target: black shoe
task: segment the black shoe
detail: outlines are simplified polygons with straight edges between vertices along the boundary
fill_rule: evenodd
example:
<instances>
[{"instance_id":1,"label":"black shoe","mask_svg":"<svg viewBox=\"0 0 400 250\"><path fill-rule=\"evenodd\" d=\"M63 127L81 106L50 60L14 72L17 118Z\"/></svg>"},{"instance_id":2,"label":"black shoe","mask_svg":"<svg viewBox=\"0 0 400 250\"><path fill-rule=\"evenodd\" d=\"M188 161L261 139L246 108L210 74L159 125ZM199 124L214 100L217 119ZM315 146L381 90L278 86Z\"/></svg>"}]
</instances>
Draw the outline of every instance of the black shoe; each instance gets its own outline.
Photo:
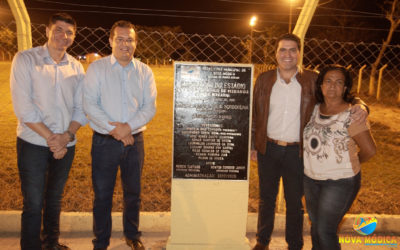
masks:
<instances>
[{"instance_id":1,"label":"black shoe","mask_svg":"<svg viewBox=\"0 0 400 250\"><path fill-rule=\"evenodd\" d=\"M132 239L126 239L126 241L127 245L131 247L132 250L145 250L145 248L143 244L140 240L141 239L130 240Z\"/></svg>"},{"instance_id":2,"label":"black shoe","mask_svg":"<svg viewBox=\"0 0 400 250\"><path fill-rule=\"evenodd\" d=\"M58 243L54 243L56 244L43 244L42 246L42 250L71 250L68 246Z\"/></svg>"}]
</instances>

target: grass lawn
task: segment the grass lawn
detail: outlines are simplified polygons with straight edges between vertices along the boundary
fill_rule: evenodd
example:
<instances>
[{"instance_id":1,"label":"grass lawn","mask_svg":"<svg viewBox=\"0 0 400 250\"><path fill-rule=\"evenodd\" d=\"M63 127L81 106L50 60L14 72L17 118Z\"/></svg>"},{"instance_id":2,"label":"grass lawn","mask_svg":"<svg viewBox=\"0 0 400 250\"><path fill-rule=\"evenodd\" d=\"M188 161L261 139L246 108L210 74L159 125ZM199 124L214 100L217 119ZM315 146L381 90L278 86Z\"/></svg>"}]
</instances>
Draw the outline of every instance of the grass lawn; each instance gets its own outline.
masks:
<instances>
[{"instance_id":1,"label":"grass lawn","mask_svg":"<svg viewBox=\"0 0 400 250\"><path fill-rule=\"evenodd\" d=\"M369 213L400 214L399 202L400 198L400 159L400 108L393 106L387 106L370 103L371 112L370 118L374 135L378 145L378 154L369 162L362 165L362 187L358 196L351 209L350 213ZM169 66L153 67L158 88L157 113L145 132L145 164L142 179L142 211L170 211L170 199L172 152L172 122L173 100L173 68ZM0 142L0 188L3 192L0 199L0 210L20 210L22 206L22 200L16 160L15 144L16 136L16 120L12 108L9 87L9 80L10 62L0 62L0 133L2 138ZM89 127L85 125L77 134L78 141L76 149L76 154L65 191L63 202L63 211L92 211L93 193L91 182L91 161L90 157L91 137L92 133ZM257 164L252 161L250 175L249 212L256 212L258 204L258 187ZM114 196L113 211L122 211L122 192L119 178L118 178Z\"/></svg>"}]
</instances>

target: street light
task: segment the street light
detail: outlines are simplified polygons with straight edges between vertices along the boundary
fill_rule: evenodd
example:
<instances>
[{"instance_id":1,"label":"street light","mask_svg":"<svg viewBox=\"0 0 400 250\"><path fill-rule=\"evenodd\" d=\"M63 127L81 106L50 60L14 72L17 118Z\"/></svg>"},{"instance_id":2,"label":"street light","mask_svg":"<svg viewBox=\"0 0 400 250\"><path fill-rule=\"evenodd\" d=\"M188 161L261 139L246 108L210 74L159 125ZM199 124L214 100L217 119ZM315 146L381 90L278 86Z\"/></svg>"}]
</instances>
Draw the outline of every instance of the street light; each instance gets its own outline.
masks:
<instances>
[{"instance_id":1,"label":"street light","mask_svg":"<svg viewBox=\"0 0 400 250\"><path fill-rule=\"evenodd\" d=\"M253 44L253 28L256 24L257 18L256 16L252 16L250 20L249 24L251 28L250 41L250 63L252 62L252 58Z\"/></svg>"},{"instance_id":2,"label":"street light","mask_svg":"<svg viewBox=\"0 0 400 250\"><path fill-rule=\"evenodd\" d=\"M291 33L292 21L292 8L293 2L296 0L289 0L290 4L289 17L289 33Z\"/></svg>"}]
</instances>

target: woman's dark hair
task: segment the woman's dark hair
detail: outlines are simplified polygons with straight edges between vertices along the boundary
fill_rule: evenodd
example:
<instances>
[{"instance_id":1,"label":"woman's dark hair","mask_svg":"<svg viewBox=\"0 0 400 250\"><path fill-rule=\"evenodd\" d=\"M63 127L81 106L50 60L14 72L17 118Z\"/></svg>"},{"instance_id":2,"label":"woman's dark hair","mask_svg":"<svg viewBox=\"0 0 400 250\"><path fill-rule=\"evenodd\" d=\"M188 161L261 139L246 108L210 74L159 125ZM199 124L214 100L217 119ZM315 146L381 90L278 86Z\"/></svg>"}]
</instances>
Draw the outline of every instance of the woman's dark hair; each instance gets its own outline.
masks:
<instances>
[{"instance_id":1,"label":"woman's dark hair","mask_svg":"<svg viewBox=\"0 0 400 250\"><path fill-rule=\"evenodd\" d=\"M344 67L340 65L334 64L325 67L321 70L318 76L316 83L316 94L315 92L316 99L318 103L322 103L324 102L324 98L322 93L321 86L323 83L324 78L327 73L331 71L335 71L335 70L340 72L344 75L345 79L344 86L346 87L343 94L343 97L342 97L344 101L350 103L354 100L354 96L351 92L352 87L353 83L351 75L349 70L348 70Z\"/></svg>"}]
</instances>

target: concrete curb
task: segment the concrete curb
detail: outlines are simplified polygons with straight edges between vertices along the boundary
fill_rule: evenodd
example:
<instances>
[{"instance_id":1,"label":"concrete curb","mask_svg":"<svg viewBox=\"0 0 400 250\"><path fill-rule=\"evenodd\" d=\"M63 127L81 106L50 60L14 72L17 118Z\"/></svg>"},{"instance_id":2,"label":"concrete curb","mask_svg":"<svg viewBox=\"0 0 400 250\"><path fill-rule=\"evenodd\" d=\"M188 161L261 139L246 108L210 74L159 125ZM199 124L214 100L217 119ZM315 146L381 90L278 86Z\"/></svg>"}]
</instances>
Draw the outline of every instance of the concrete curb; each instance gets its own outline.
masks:
<instances>
[{"instance_id":1,"label":"concrete curb","mask_svg":"<svg viewBox=\"0 0 400 250\"><path fill-rule=\"evenodd\" d=\"M92 212L62 212L60 225L62 232L92 232ZM170 232L170 212L140 212L140 230L150 232ZM365 214L364 216L372 216L377 218L378 224L375 233L395 234L400 236L400 215ZM0 211L0 232L20 232L20 221L21 211ZM357 215L350 214L345 216L340 229L340 233L347 233L354 232L352 225ZM247 232L256 232L257 224L257 213L249 213L247 221ZM112 212L113 222L113 231L122 231L122 212ZM274 231L279 232L284 232L285 226L285 215L281 214L276 214ZM309 233L310 229L310 225L307 214L304 223L304 232Z\"/></svg>"}]
</instances>

